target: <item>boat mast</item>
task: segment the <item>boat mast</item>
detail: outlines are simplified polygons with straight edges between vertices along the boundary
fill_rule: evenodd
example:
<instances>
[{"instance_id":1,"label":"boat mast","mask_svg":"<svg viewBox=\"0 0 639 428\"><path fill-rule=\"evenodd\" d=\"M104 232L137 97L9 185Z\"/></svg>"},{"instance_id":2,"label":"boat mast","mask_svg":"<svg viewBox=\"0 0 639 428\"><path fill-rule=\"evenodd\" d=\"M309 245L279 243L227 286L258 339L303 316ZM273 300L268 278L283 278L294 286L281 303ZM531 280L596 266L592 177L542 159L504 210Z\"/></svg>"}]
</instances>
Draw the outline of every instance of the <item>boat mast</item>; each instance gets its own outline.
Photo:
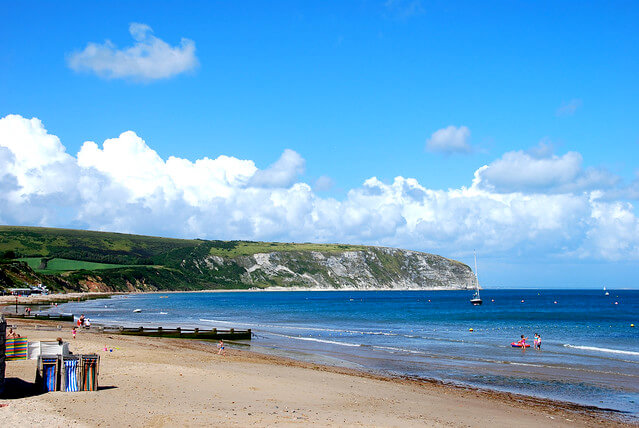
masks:
<instances>
[{"instance_id":1,"label":"boat mast","mask_svg":"<svg viewBox=\"0 0 639 428\"><path fill-rule=\"evenodd\" d=\"M475 271L476 283L477 297L479 297L479 291L478 276L477 265L476 256L476 252L474 249L474 257Z\"/></svg>"}]
</instances>

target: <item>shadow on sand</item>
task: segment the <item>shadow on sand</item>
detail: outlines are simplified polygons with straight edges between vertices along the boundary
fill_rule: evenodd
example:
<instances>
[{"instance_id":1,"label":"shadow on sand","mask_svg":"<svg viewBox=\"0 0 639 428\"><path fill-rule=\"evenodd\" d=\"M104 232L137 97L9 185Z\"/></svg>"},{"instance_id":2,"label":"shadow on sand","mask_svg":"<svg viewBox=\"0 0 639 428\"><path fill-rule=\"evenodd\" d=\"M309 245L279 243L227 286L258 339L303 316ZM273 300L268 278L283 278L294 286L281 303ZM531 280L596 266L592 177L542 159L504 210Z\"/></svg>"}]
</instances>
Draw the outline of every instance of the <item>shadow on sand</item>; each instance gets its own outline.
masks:
<instances>
[{"instance_id":1,"label":"shadow on sand","mask_svg":"<svg viewBox=\"0 0 639 428\"><path fill-rule=\"evenodd\" d=\"M27 382L19 378L5 378L4 389L3 394L0 394L0 398L5 399L17 399L40 395L44 393L44 391L34 383Z\"/></svg>"}]
</instances>

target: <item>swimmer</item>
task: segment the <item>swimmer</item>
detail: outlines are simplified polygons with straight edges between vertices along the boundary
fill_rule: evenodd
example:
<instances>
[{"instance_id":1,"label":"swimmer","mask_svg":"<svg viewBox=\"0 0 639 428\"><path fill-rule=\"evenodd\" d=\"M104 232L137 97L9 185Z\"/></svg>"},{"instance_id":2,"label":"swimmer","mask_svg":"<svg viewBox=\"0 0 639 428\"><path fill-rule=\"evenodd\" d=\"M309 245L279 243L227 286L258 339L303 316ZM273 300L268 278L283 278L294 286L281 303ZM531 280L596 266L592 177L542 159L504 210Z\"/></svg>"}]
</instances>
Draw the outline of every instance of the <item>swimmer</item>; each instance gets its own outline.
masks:
<instances>
[{"instance_id":1,"label":"swimmer","mask_svg":"<svg viewBox=\"0 0 639 428\"><path fill-rule=\"evenodd\" d=\"M539 334L537 333L535 333L534 343L534 347L536 350L540 350L541 348L541 338Z\"/></svg>"},{"instance_id":2,"label":"swimmer","mask_svg":"<svg viewBox=\"0 0 639 428\"><path fill-rule=\"evenodd\" d=\"M521 345L522 349L525 349L526 345L526 340L529 338L525 337L522 333L521 338L518 342L519 345Z\"/></svg>"}]
</instances>

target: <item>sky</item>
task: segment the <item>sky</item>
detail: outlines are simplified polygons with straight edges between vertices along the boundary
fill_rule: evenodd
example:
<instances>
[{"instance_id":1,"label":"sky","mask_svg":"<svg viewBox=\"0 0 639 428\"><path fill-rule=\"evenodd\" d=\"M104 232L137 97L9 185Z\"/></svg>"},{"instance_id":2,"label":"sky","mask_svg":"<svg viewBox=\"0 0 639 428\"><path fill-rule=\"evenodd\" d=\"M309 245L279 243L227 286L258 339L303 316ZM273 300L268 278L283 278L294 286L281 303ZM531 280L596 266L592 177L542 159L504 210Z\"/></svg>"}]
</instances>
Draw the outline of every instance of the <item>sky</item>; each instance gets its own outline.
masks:
<instances>
[{"instance_id":1,"label":"sky","mask_svg":"<svg viewBox=\"0 0 639 428\"><path fill-rule=\"evenodd\" d=\"M485 287L639 288L639 29L639 3L632 1L590 2L356 0L311 2L306 1L10 2L0 8L0 206L0 224L75 228L182 238L368 244L430 252L473 265L473 251L477 251L480 283Z\"/></svg>"}]
</instances>

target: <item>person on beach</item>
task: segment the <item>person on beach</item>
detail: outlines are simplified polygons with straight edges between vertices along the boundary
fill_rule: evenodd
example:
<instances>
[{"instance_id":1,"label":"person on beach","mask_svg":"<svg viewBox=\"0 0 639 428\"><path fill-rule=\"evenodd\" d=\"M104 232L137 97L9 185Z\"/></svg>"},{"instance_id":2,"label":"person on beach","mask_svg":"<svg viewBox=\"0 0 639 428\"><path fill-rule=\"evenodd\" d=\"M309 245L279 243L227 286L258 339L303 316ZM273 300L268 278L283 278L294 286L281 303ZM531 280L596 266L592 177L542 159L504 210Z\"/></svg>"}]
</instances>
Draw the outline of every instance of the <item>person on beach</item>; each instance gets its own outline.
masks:
<instances>
[{"instance_id":1,"label":"person on beach","mask_svg":"<svg viewBox=\"0 0 639 428\"><path fill-rule=\"evenodd\" d=\"M85 323L85 318L84 314L81 314L81 315L78 321L79 325L79 326L83 327Z\"/></svg>"},{"instance_id":2,"label":"person on beach","mask_svg":"<svg viewBox=\"0 0 639 428\"><path fill-rule=\"evenodd\" d=\"M541 338L539 334L537 333L535 333L534 342L534 347L536 350L540 350L541 348Z\"/></svg>"},{"instance_id":3,"label":"person on beach","mask_svg":"<svg viewBox=\"0 0 639 428\"><path fill-rule=\"evenodd\" d=\"M72 329L73 340L74 339L76 339L76 336L77 330L75 326Z\"/></svg>"},{"instance_id":4,"label":"person on beach","mask_svg":"<svg viewBox=\"0 0 639 428\"><path fill-rule=\"evenodd\" d=\"M217 346L218 348L218 355L226 355L226 353L224 343L222 340L220 340Z\"/></svg>"},{"instance_id":5,"label":"person on beach","mask_svg":"<svg viewBox=\"0 0 639 428\"><path fill-rule=\"evenodd\" d=\"M17 333L13 331L13 328L11 328L10 327L9 332L6 333L6 338L20 338L21 336Z\"/></svg>"}]
</instances>

